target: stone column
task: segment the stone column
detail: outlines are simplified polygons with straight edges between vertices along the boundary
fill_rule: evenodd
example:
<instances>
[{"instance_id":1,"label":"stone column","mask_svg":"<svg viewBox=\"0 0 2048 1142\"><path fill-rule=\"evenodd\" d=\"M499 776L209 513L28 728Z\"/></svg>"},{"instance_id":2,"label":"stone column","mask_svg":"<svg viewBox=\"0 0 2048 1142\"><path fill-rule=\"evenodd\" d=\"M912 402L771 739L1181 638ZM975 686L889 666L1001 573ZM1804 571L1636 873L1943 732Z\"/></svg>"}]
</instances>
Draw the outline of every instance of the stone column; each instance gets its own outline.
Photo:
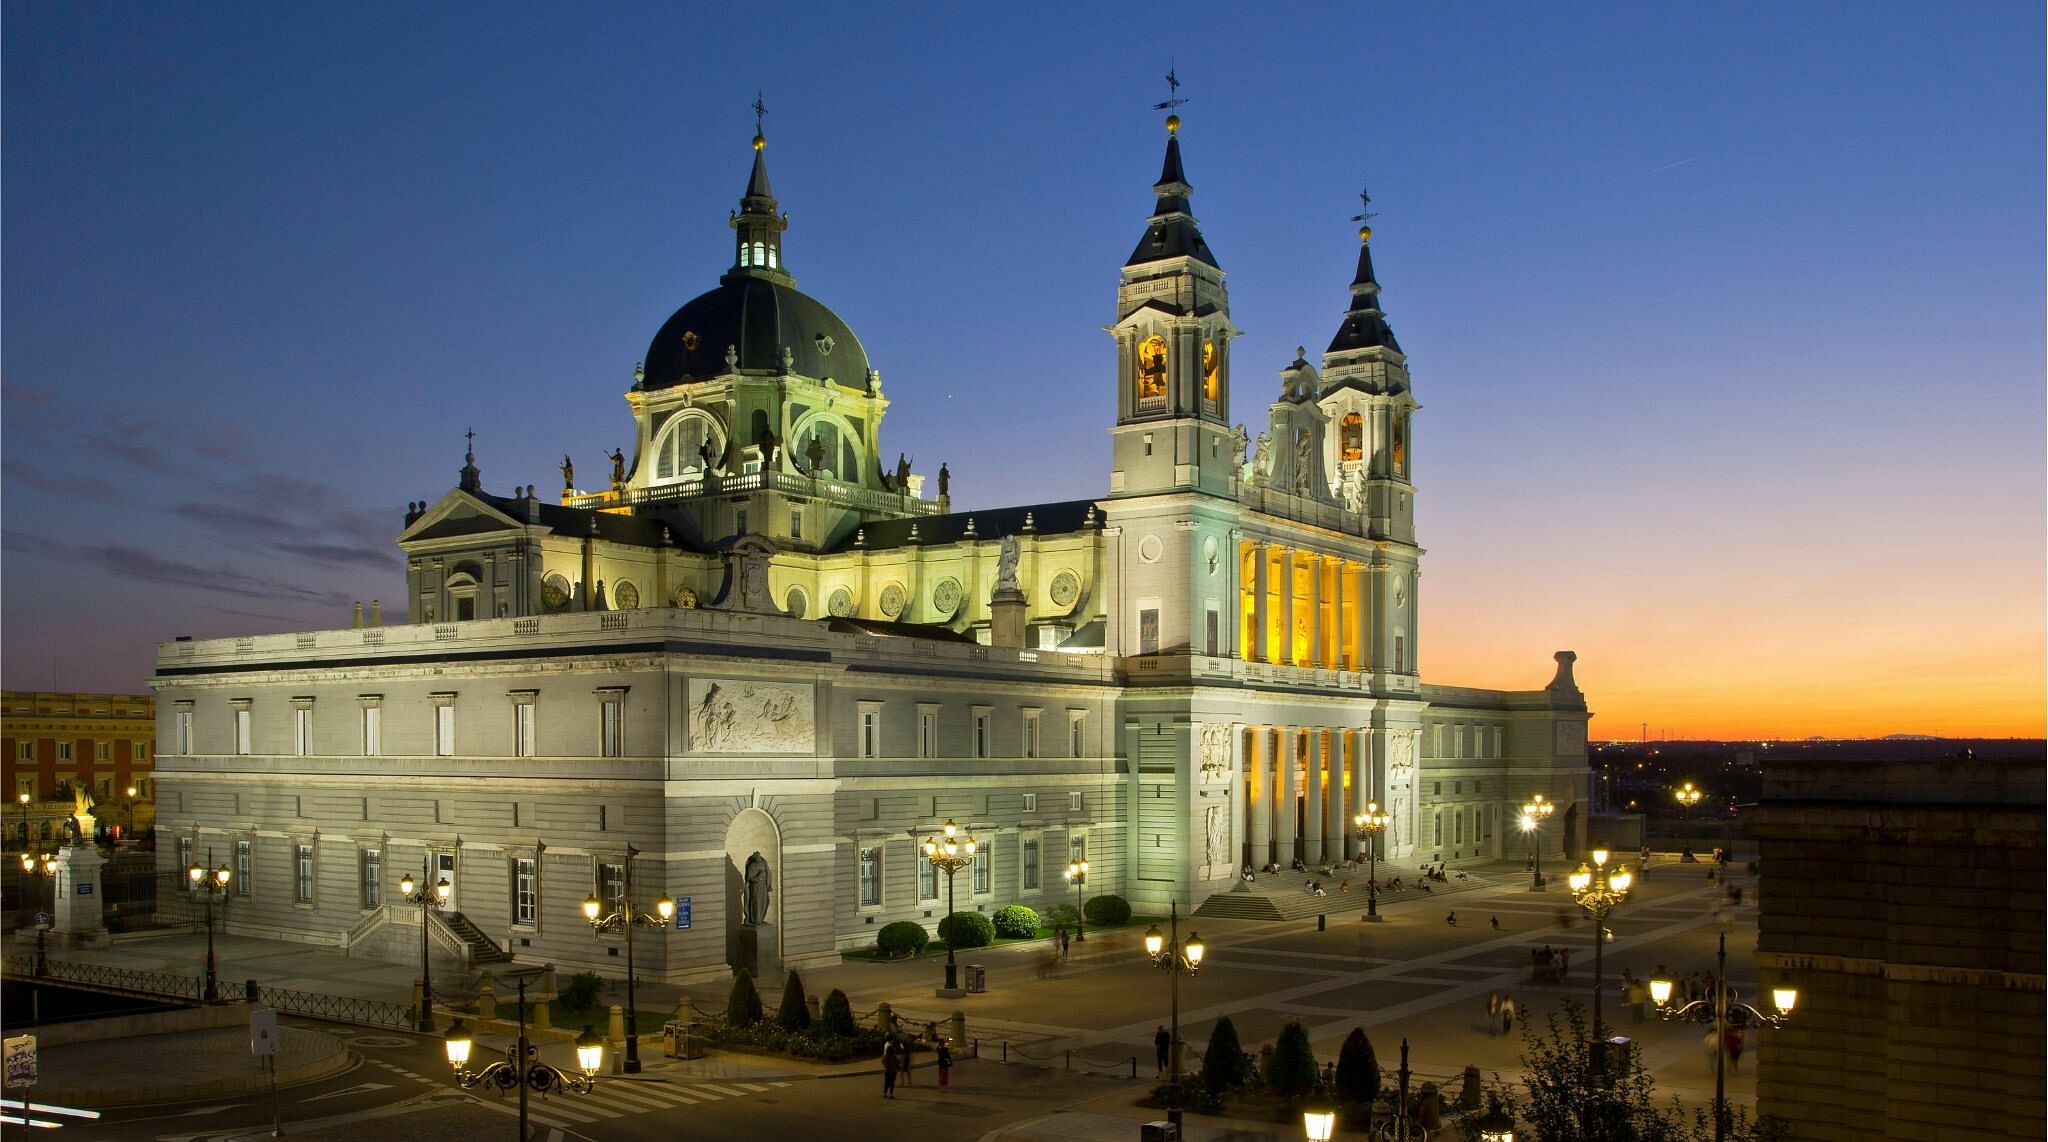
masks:
<instances>
[{"instance_id":1,"label":"stone column","mask_svg":"<svg viewBox=\"0 0 2048 1142\"><path fill-rule=\"evenodd\" d=\"M1269 553L1264 542L1252 541L1249 546L1254 560L1252 590L1252 635L1249 658L1252 662L1271 662L1268 627L1270 578Z\"/></svg>"},{"instance_id":2,"label":"stone column","mask_svg":"<svg viewBox=\"0 0 2048 1142\"><path fill-rule=\"evenodd\" d=\"M1310 585L1306 603L1309 613L1307 651L1307 660L1304 665L1319 667L1325 665L1323 654L1323 630L1322 589L1324 560L1321 556L1310 554L1304 556L1307 562Z\"/></svg>"},{"instance_id":3,"label":"stone column","mask_svg":"<svg viewBox=\"0 0 2048 1142\"><path fill-rule=\"evenodd\" d=\"M1274 744L1275 778L1273 785L1276 816L1275 822L1276 860L1283 868L1289 867L1295 856L1297 828L1296 808L1297 804L1296 781L1298 727L1276 727Z\"/></svg>"},{"instance_id":4,"label":"stone column","mask_svg":"<svg viewBox=\"0 0 2048 1142\"><path fill-rule=\"evenodd\" d=\"M1333 667L1356 669L1349 659L1349 650L1352 644L1347 632L1346 624L1351 610L1345 604L1346 580L1348 561L1337 558L1333 565L1332 586L1333 590L1332 607L1332 644L1329 655Z\"/></svg>"},{"instance_id":5,"label":"stone column","mask_svg":"<svg viewBox=\"0 0 2048 1142\"><path fill-rule=\"evenodd\" d=\"M1369 670L1374 660L1371 637L1373 606L1370 593L1370 569L1361 563L1350 570L1354 593L1354 604L1350 630L1346 633L1353 647L1353 670Z\"/></svg>"},{"instance_id":6,"label":"stone column","mask_svg":"<svg viewBox=\"0 0 2048 1142\"><path fill-rule=\"evenodd\" d=\"M1280 645L1274 658L1275 662L1283 664L1295 664L1293 642L1295 615L1295 554L1292 548L1283 548L1281 554L1281 583L1279 616L1281 620Z\"/></svg>"},{"instance_id":7,"label":"stone column","mask_svg":"<svg viewBox=\"0 0 2048 1142\"><path fill-rule=\"evenodd\" d=\"M51 931L68 942L104 935L105 930L100 872L106 860L90 843L60 848L54 863Z\"/></svg>"}]
</instances>

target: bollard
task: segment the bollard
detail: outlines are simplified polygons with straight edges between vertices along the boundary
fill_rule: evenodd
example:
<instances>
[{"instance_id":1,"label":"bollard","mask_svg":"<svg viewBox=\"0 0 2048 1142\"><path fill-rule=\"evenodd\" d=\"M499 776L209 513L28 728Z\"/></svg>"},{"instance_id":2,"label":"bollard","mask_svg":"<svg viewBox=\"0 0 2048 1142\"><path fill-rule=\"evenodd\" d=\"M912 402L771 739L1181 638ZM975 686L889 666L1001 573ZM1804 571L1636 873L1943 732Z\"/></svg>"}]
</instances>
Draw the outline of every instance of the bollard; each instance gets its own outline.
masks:
<instances>
[{"instance_id":1,"label":"bollard","mask_svg":"<svg viewBox=\"0 0 2048 1142\"><path fill-rule=\"evenodd\" d=\"M676 1021L685 1023L694 1022L695 1018L689 997L685 994L678 997L675 1016Z\"/></svg>"},{"instance_id":2,"label":"bollard","mask_svg":"<svg viewBox=\"0 0 2048 1142\"><path fill-rule=\"evenodd\" d=\"M1317 919L1317 928L1318 932L1327 930L1327 918L1326 914L1318 914Z\"/></svg>"},{"instance_id":3,"label":"bollard","mask_svg":"<svg viewBox=\"0 0 2048 1142\"><path fill-rule=\"evenodd\" d=\"M879 1004L876 1015L876 1028L885 1035L893 1034L895 1030L894 1014L890 1004L885 1001Z\"/></svg>"},{"instance_id":4,"label":"bollard","mask_svg":"<svg viewBox=\"0 0 2048 1142\"><path fill-rule=\"evenodd\" d=\"M621 1005L614 1004L609 1007L609 1019L606 1037L609 1041L608 1047L613 1059L613 1074L623 1073L623 1047L626 1035L624 1010Z\"/></svg>"},{"instance_id":5,"label":"bollard","mask_svg":"<svg viewBox=\"0 0 2048 1142\"><path fill-rule=\"evenodd\" d=\"M1458 1101L1462 1110L1469 1113L1478 1111L1482 1104L1481 1080L1480 1071L1476 1065L1468 1064L1463 1069L1463 1082Z\"/></svg>"},{"instance_id":6,"label":"bollard","mask_svg":"<svg viewBox=\"0 0 2048 1142\"><path fill-rule=\"evenodd\" d=\"M951 1040L956 1043L964 1043L966 1039L966 1026L964 1012L957 1010L952 1015L949 1032Z\"/></svg>"},{"instance_id":7,"label":"bollard","mask_svg":"<svg viewBox=\"0 0 2048 1142\"><path fill-rule=\"evenodd\" d=\"M477 1001L479 1020L494 1020L496 1016L496 1003L491 973L485 971L481 976Z\"/></svg>"}]
</instances>

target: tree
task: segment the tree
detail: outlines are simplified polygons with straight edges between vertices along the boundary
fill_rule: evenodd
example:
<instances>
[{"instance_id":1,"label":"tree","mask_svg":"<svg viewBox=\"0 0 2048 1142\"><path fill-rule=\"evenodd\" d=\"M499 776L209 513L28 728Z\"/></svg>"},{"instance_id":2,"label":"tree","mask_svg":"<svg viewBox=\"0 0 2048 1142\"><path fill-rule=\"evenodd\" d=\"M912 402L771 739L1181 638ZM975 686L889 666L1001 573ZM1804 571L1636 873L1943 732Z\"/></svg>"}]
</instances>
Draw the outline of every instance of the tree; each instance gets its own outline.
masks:
<instances>
[{"instance_id":1,"label":"tree","mask_svg":"<svg viewBox=\"0 0 2048 1142\"><path fill-rule=\"evenodd\" d=\"M776 1016L776 1023L787 1030L798 1031L810 1026L810 1018L807 999L799 973L790 971Z\"/></svg>"},{"instance_id":2,"label":"tree","mask_svg":"<svg viewBox=\"0 0 2048 1142\"><path fill-rule=\"evenodd\" d=\"M842 990L833 989L822 1003L820 1023L825 1034L830 1035L851 1038L859 1033L847 996Z\"/></svg>"},{"instance_id":3,"label":"tree","mask_svg":"<svg viewBox=\"0 0 2048 1142\"><path fill-rule=\"evenodd\" d=\"M764 1017L763 1005L749 973L745 971L735 972L734 982L729 995L726 1017L727 1022L736 1027L750 1026L761 1021Z\"/></svg>"},{"instance_id":4,"label":"tree","mask_svg":"<svg viewBox=\"0 0 2048 1142\"><path fill-rule=\"evenodd\" d=\"M1301 1098L1313 1093L1317 1085L1318 1067L1307 1032L1300 1022L1294 1021L1283 1026L1267 1064L1266 1083L1274 1092L1288 1098Z\"/></svg>"},{"instance_id":5,"label":"tree","mask_svg":"<svg viewBox=\"0 0 2048 1142\"><path fill-rule=\"evenodd\" d=\"M1249 1078L1247 1062L1234 1026L1228 1015L1219 1018L1213 1028L1203 1060L1202 1079L1204 1085L1213 1097L1219 1097L1226 1091L1239 1087Z\"/></svg>"},{"instance_id":6,"label":"tree","mask_svg":"<svg viewBox=\"0 0 2048 1142\"><path fill-rule=\"evenodd\" d=\"M1375 1054L1362 1029L1355 1027L1341 1045L1335 1076L1337 1098L1341 1103L1368 1105L1379 1095L1380 1075Z\"/></svg>"}]
</instances>

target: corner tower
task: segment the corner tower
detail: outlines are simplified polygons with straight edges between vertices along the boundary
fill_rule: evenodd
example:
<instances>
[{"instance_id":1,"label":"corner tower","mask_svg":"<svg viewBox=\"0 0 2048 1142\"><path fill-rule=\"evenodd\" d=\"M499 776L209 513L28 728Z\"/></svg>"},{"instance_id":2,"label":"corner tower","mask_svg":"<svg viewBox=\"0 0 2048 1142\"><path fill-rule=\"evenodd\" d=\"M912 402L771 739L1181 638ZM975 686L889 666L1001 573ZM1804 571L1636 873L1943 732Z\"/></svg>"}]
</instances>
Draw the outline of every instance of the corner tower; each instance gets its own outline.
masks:
<instances>
[{"instance_id":1,"label":"corner tower","mask_svg":"<svg viewBox=\"0 0 2048 1142\"><path fill-rule=\"evenodd\" d=\"M1329 427L1327 467L1339 499L1367 515L1367 534L1407 544L1414 544L1413 413L1420 408L1413 396L1406 359L1379 303L1380 291L1370 250L1372 227L1360 224L1357 269L1350 287L1351 303L1325 353L1317 402Z\"/></svg>"},{"instance_id":2,"label":"corner tower","mask_svg":"<svg viewBox=\"0 0 2048 1142\"><path fill-rule=\"evenodd\" d=\"M1231 496L1242 449L1234 444L1229 424L1229 351L1236 329L1231 323L1224 275L1189 209L1192 188L1184 171L1178 137L1180 118L1169 114L1163 172L1153 188L1157 200L1143 237L1124 265L1117 293L1117 321L1105 329L1116 339L1117 424L1113 429L1112 497L1182 490Z\"/></svg>"}]
</instances>

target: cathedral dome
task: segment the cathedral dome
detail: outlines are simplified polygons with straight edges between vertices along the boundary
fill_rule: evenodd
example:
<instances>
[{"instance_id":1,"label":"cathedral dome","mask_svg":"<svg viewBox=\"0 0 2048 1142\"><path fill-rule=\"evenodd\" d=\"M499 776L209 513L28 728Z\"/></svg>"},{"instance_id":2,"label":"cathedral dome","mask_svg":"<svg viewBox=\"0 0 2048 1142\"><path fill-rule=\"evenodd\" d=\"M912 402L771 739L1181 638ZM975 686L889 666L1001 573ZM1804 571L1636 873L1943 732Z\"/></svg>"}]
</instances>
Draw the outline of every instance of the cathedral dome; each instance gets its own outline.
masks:
<instances>
[{"instance_id":1,"label":"cathedral dome","mask_svg":"<svg viewBox=\"0 0 2048 1142\"><path fill-rule=\"evenodd\" d=\"M738 271L725 275L718 286L683 305L663 325L646 351L644 388L655 389L711 378L735 371L782 372L782 349L790 350L790 373L831 381L864 392L870 367L865 351L847 324L826 305L769 275ZM727 365L728 346L737 353L736 363Z\"/></svg>"}]
</instances>

